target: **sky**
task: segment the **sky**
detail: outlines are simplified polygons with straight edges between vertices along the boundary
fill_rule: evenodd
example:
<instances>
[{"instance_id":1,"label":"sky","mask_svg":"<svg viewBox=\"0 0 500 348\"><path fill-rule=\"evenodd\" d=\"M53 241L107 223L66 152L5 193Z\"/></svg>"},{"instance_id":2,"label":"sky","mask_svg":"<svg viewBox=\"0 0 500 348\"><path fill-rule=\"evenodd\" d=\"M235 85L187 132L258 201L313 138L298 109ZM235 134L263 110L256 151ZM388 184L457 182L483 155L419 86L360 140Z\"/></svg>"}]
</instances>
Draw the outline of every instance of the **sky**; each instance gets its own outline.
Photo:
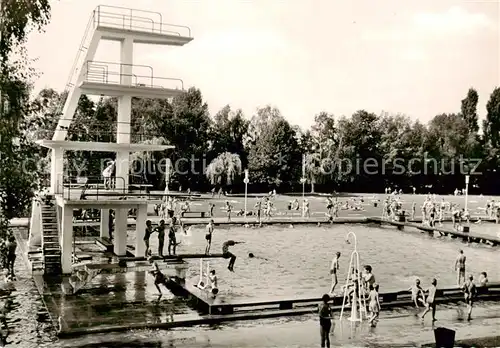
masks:
<instances>
[{"instance_id":1,"label":"sky","mask_svg":"<svg viewBox=\"0 0 500 348\"><path fill-rule=\"evenodd\" d=\"M379 114L383 111L404 114L426 123L439 113L459 112L462 100L471 86L479 92L478 114L483 119L486 113L485 105L493 89L500 84L500 1L398 0L135 0L52 0L52 20L43 34L31 34L28 44L29 56L38 60L33 64L41 75L35 83L36 90L47 87L63 90L91 12L99 4L154 11L162 14L163 22L189 26L194 40L183 47L134 45L134 64L152 65L155 76L182 78L186 87L194 86L200 88L212 115L228 103L234 109L241 108L249 118L257 108L269 104L277 107L292 124L307 127L313 123L315 114L325 110L337 116L349 115L361 109ZM99 46L95 60L119 61L119 43L105 42Z\"/></svg>"}]
</instances>

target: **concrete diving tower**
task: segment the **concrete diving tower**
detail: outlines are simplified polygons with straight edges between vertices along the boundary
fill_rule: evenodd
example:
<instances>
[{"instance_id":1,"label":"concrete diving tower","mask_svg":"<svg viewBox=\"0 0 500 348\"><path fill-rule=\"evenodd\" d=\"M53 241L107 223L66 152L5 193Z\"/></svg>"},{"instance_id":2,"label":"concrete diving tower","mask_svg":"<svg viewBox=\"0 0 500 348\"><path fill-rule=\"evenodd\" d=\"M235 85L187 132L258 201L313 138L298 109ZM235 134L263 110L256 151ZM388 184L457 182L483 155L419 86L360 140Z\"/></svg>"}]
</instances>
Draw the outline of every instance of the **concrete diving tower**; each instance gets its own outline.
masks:
<instances>
[{"instance_id":1,"label":"concrete diving tower","mask_svg":"<svg viewBox=\"0 0 500 348\"><path fill-rule=\"evenodd\" d=\"M86 28L76 57L70 72L65 88L68 95L60 109L61 116L51 139L40 139L36 143L51 150L50 194L54 197L54 213L50 216L57 217L61 255L61 266L63 274L72 273L73 209L81 209L96 208L101 210L101 237L109 236L107 224L110 209L115 210L115 224L114 253L119 256L126 256L127 218L129 209L137 209L137 240L141 242L147 213L147 199L139 197L126 197L129 181L130 153L140 151L164 151L174 147L166 145L131 143L131 97L158 98L171 98L184 93L184 84L180 78L156 76L153 67L133 64L134 43L170 46L182 46L192 41L190 27L164 23L162 13L112 6L100 5L93 11ZM115 170L116 181L114 189L124 193L120 199L103 196L82 200L78 195L65 197L64 193L69 185L75 185L72 179L64 175L65 171L63 159L65 151L98 151L116 153ZM67 140L68 131L73 121L80 97L85 94L118 97L118 106L116 143L71 141ZM116 62L95 61L94 57L101 40L120 41L120 60ZM144 243L138 242L135 250L140 256L144 253ZM43 234L43 226L39 226L36 230ZM45 207L45 213L49 213L50 208Z\"/></svg>"}]
</instances>

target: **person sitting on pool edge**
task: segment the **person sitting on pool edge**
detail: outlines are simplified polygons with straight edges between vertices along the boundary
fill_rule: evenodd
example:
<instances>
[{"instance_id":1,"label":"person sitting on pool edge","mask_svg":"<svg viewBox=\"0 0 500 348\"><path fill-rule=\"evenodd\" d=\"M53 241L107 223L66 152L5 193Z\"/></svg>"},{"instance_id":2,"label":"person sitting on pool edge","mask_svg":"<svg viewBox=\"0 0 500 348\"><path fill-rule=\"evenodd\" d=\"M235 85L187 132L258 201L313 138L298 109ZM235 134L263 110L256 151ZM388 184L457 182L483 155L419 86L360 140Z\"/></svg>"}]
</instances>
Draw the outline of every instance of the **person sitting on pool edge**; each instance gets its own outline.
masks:
<instances>
[{"instance_id":1,"label":"person sitting on pool edge","mask_svg":"<svg viewBox=\"0 0 500 348\"><path fill-rule=\"evenodd\" d=\"M229 241L224 242L222 248L222 250L223 258L228 259L230 259L228 266L228 270L229 270L234 273L234 265L236 258L236 256L230 252L229 251L229 247L237 244L241 244L245 242L236 242L232 240L227 240Z\"/></svg>"}]
</instances>

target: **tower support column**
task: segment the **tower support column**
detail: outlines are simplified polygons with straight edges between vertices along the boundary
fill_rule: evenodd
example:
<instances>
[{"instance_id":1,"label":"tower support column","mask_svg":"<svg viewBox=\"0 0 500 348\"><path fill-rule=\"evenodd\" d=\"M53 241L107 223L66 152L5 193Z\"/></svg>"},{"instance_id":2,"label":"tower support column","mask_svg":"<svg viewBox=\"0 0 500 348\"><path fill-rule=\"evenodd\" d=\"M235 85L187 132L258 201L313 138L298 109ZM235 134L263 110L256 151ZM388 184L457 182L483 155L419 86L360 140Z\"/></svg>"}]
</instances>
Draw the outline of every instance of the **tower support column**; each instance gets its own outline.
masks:
<instances>
[{"instance_id":1,"label":"tower support column","mask_svg":"<svg viewBox=\"0 0 500 348\"><path fill-rule=\"evenodd\" d=\"M61 241L61 265L63 274L71 274L72 270L73 234L73 208L66 205L62 209L62 218Z\"/></svg>"}]
</instances>

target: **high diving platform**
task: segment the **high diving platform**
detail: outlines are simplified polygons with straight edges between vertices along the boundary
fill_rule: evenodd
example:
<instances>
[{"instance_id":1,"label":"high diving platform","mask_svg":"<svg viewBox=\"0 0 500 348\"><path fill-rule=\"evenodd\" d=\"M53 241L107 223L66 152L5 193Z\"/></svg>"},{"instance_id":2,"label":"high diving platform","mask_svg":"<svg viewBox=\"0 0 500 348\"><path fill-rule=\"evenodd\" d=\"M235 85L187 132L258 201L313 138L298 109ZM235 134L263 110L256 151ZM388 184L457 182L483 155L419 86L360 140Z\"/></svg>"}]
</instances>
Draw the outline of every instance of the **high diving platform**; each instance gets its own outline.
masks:
<instances>
[{"instance_id":1,"label":"high diving platform","mask_svg":"<svg viewBox=\"0 0 500 348\"><path fill-rule=\"evenodd\" d=\"M134 64L134 51L138 44L169 46L184 46L193 40L190 27L166 23L161 13L121 7L99 5L92 13L85 29L65 86L67 97L62 100L56 113L61 115L55 129L47 129L47 133L37 132L37 144L50 150L50 188L43 190L45 198L40 202L33 202L30 230L29 255L42 254L36 262L44 269L45 275L68 275L72 273L74 260L75 234L73 222L74 210L87 209L100 209L100 239L110 238L110 230L114 230L113 254L120 257L127 256L127 221L130 209L135 211L135 252L140 255L144 254L146 248L143 239L147 214L148 204L155 203L169 194L153 195L148 191L148 185L133 183L130 173L132 153L147 152L166 152L174 148L165 141L161 144L147 144L141 134L133 132L132 97L169 99L185 93L184 81L180 78L159 76L151 65ZM81 95L97 95L103 97L117 97L116 135L111 142L93 141L76 141L68 138L68 132L74 131L74 119ZM86 172L98 171L102 173L104 190L97 184L75 183L64 175L66 171L64 157L66 151L83 151L113 153L105 168L86 168L87 163L82 163ZM94 59L101 43L109 40L118 42L120 47L118 61L99 61ZM126 267L108 266L100 268L99 272L125 272L129 270L142 270L144 265L137 262ZM83 266L88 276L98 272L87 266ZM141 135L139 139L135 139L135 135Z\"/></svg>"},{"instance_id":2,"label":"high diving platform","mask_svg":"<svg viewBox=\"0 0 500 348\"><path fill-rule=\"evenodd\" d=\"M192 41L191 29L186 26L165 23L162 14L158 12L148 11L115 6L99 5L94 10L90 21L88 27L93 26L102 33L102 40L122 41L126 35L133 35L134 43L176 46L182 46Z\"/></svg>"}]
</instances>

